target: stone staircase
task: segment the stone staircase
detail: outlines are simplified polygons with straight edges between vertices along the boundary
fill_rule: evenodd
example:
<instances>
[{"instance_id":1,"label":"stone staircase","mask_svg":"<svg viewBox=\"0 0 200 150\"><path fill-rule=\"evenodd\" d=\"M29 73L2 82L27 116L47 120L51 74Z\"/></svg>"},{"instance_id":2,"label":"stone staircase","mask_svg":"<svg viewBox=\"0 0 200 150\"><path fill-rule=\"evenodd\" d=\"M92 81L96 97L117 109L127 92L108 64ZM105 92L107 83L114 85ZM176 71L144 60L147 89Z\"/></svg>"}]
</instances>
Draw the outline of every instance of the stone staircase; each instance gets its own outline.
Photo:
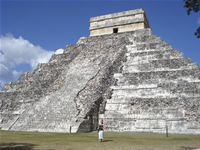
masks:
<instances>
[{"instance_id":1,"label":"stone staircase","mask_svg":"<svg viewBox=\"0 0 200 150\"><path fill-rule=\"evenodd\" d=\"M81 49L82 51L82 45L77 45L79 46L74 47L74 49L70 49L68 48L73 46L69 45L68 46L67 45L63 54L53 55L49 61L49 63L43 64L39 64L33 72L26 72L21 75L17 82L10 82L6 83L6 84L0 93L0 98L1 104L2 104L0 113L1 115L1 123L2 129L9 129L10 127L8 128L10 120L17 120L14 118L19 118L19 114L20 115L26 110L30 108L34 103L38 101L42 98L52 94L53 93L61 88L64 82L65 78L65 74L67 67L80 52ZM5 124L6 122L6 127L4 128L3 124ZM13 123L10 123L11 127Z\"/></svg>"},{"instance_id":2,"label":"stone staircase","mask_svg":"<svg viewBox=\"0 0 200 150\"><path fill-rule=\"evenodd\" d=\"M44 64L39 64L37 68L31 73L24 73L16 83L7 83L2 92L3 109L1 109L1 112L3 120L3 130L28 131L53 132L69 132L70 125L73 132L85 132L92 131L89 122L91 122L90 116L94 113L97 113L100 103L101 105L103 95L106 96L106 92L113 80L113 75L120 65L126 50L125 46L130 42L123 33L117 35L110 35L95 37L82 38L74 45L70 45L66 47L63 54L52 56L48 63ZM8 103L12 102L14 105Z\"/></svg>"}]
</instances>

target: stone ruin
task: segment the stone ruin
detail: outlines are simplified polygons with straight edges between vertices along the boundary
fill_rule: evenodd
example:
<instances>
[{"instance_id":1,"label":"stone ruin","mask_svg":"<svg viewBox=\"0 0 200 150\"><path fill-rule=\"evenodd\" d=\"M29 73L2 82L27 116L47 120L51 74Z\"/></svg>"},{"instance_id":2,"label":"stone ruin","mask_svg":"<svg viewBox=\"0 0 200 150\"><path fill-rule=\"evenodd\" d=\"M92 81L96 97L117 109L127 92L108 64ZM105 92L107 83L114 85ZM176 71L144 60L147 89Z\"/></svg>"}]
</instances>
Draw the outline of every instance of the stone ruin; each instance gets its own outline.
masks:
<instances>
[{"instance_id":1,"label":"stone ruin","mask_svg":"<svg viewBox=\"0 0 200 150\"><path fill-rule=\"evenodd\" d=\"M0 93L0 121L2 130L50 132L77 132L89 132L95 130L98 124L99 119L103 119L107 127L105 131L126 132L146 132L165 133L167 125L169 133L200 134L200 70L197 63L195 63L190 59L185 57L178 49L174 49L166 42L152 33L150 26L145 13L142 9L128 11L90 18L90 37L81 37L75 45L67 45L63 54L53 55L48 63L38 64L37 68L32 72L28 72L22 73L21 77L15 82L8 82L4 87Z\"/></svg>"}]
</instances>

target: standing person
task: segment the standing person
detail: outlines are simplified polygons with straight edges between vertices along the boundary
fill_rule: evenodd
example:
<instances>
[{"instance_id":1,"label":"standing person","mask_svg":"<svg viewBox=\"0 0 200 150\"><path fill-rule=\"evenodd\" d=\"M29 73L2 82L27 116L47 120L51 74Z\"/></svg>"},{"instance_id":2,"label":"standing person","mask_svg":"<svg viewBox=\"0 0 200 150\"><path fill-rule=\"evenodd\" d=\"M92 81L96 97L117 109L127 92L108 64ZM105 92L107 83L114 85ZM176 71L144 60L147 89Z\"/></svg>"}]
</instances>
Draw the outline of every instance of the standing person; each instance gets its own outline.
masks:
<instances>
[{"instance_id":1,"label":"standing person","mask_svg":"<svg viewBox=\"0 0 200 150\"><path fill-rule=\"evenodd\" d=\"M102 142L103 138L103 133L104 131L103 130L107 127L103 124L103 120L102 119L99 125L98 124L99 134L99 142Z\"/></svg>"}]
</instances>

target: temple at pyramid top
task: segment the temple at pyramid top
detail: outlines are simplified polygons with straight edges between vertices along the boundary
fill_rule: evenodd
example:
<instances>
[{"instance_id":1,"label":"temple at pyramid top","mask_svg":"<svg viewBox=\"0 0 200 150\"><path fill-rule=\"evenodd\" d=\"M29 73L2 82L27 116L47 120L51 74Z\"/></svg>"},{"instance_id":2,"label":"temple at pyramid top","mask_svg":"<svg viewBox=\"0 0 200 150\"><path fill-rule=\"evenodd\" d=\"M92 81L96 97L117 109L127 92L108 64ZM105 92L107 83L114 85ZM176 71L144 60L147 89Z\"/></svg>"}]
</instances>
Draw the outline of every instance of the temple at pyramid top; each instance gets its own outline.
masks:
<instances>
[{"instance_id":1,"label":"temple at pyramid top","mask_svg":"<svg viewBox=\"0 0 200 150\"><path fill-rule=\"evenodd\" d=\"M137 9L133 10L116 13L100 16L90 18L90 36L94 36L108 34L119 33L123 32L132 31L139 29L151 28L150 27L145 11L144 10L144 9Z\"/></svg>"}]
</instances>

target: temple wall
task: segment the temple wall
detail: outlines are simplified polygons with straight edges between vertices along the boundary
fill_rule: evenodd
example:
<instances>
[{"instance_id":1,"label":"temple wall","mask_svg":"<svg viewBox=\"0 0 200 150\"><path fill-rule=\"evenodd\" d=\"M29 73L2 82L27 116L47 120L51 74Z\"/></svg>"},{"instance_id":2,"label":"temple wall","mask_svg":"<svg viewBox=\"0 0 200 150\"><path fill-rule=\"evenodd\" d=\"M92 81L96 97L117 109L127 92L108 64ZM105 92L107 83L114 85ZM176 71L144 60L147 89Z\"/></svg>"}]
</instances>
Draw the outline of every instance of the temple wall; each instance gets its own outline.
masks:
<instances>
[{"instance_id":1,"label":"temple wall","mask_svg":"<svg viewBox=\"0 0 200 150\"><path fill-rule=\"evenodd\" d=\"M143 29L145 28L145 24L141 22L142 23L129 24L121 25L117 26L118 29L118 33L124 32L131 31L139 29ZM90 35L90 36L94 36L108 34L112 34L113 32L113 28L117 28L115 26L111 26L113 27L110 27L98 29L91 30Z\"/></svg>"},{"instance_id":2,"label":"temple wall","mask_svg":"<svg viewBox=\"0 0 200 150\"><path fill-rule=\"evenodd\" d=\"M150 26L144 10L142 9L136 9L138 10L134 10L123 12L117 13L101 16L90 18L90 36L94 36L108 34L125 32L129 31L133 31L139 29L150 28ZM114 29L117 29L116 33L115 31L114 33Z\"/></svg>"}]
</instances>

